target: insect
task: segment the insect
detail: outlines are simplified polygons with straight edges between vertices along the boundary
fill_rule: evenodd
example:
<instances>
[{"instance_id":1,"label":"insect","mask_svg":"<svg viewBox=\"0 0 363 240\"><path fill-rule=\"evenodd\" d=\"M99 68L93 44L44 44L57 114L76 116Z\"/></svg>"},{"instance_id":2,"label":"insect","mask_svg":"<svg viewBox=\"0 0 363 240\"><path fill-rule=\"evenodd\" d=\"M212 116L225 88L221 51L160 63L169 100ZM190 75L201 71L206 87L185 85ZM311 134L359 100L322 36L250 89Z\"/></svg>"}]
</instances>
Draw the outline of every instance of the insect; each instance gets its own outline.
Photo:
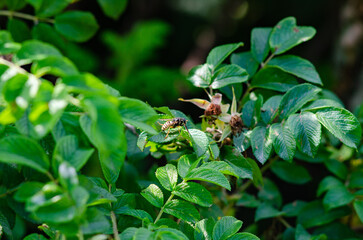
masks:
<instances>
[{"instance_id":1,"label":"insect","mask_svg":"<svg viewBox=\"0 0 363 240\"><path fill-rule=\"evenodd\" d=\"M189 133L188 129L186 125L186 124L188 120L187 120L183 118L174 118L172 119L161 119L159 120L164 120L168 121L163 124L158 123L161 125L162 125L161 130L164 131L168 130L168 131L164 139L166 139L168 137L171 128L175 128L180 126L181 128L183 125L188 132ZM180 130L179 128L179 132L180 134Z\"/></svg>"}]
</instances>

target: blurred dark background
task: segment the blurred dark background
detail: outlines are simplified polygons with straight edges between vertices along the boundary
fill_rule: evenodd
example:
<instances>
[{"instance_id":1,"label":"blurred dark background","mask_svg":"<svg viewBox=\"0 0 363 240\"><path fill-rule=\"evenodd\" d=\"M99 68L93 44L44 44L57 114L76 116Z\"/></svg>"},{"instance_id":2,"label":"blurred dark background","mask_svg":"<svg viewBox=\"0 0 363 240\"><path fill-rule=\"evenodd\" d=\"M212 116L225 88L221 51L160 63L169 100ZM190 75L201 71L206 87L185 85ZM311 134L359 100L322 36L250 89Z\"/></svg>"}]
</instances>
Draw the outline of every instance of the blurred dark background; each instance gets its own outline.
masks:
<instances>
[{"instance_id":1,"label":"blurred dark background","mask_svg":"<svg viewBox=\"0 0 363 240\"><path fill-rule=\"evenodd\" d=\"M72 7L92 11L98 20L101 29L93 39L84 46L96 54L89 60L91 64L90 70L121 91L122 95L139 98L155 106L167 105L184 110L186 103L177 103L177 97L205 97L203 92L190 86L184 78L192 66L204 63L209 50L218 45L242 41L246 45L238 51L248 51L250 46L250 32L255 27L271 27L286 16L294 16L300 26L314 26L318 32L313 39L289 51L290 54L296 54L312 62L321 76L325 87L333 91L341 98L348 109L352 110L363 101L363 0L308 0L302 1L280 0L276 1L266 0L130 0L121 18L115 21L104 16L96 1L80 1Z\"/></svg>"}]
</instances>

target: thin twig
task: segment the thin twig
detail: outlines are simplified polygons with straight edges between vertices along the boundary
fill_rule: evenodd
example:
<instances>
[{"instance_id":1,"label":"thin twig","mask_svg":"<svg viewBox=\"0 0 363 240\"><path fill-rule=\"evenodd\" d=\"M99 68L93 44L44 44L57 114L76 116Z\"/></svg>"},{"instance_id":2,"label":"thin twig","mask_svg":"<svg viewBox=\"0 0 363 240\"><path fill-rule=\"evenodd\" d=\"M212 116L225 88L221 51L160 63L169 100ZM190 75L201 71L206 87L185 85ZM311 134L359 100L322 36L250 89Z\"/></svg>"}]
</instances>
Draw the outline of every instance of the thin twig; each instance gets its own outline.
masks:
<instances>
[{"instance_id":1,"label":"thin twig","mask_svg":"<svg viewBox=\"0 0 363 240\"><path fill-rule=\"evenodd\" d=\"M31 15L18 12L15 12L7 10L0 10L0 16L2 16L15 17L24 19L33 21L34 22L42 21L43 22L52 23L52 25L55 21L53 19L45 18L41 18Z\"/></svg>"},{"instance_id":2,"label":"thin twig","mask_svg":"<svg viewBox=\"0 0 363 240\"><path fill-rule=\"evenodd\" d=\"M117 221L116 216L113 210L110 211L110 212L112 224L113 231L114 237L115 240L120 240L119 233L118 235ZM112 186L113 185L109 184L109 191L111 194L111 190ZM112 210L112 205L110 202L110 206Z\"/></svg>"},{"instance_id":3,"label":"thin twig","mask_svg":"<svg viewBox=\"0 0 363 240\"><path fill-rule=\"evenodd\" d=\"M155 225L157 222L161 217L165 207L172 199L174 196L174 194L171 194L170 196L161 209L157 217L154 222Z\"/></svg>"}]
</instances>

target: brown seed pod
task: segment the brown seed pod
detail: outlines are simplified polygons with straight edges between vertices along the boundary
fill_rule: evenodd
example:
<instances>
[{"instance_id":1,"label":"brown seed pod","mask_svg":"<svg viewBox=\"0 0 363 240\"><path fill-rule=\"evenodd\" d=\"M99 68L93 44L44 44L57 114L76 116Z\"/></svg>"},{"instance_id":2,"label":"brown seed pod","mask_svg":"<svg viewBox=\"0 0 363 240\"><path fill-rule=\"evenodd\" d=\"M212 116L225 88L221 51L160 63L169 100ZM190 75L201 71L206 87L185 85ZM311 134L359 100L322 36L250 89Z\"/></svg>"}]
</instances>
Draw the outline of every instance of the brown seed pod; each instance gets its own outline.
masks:
<instances>
[{"instance_id":1,"label":"brown seed pod","mask_svg":"<svg viewBox=\"0 0 363 240\"><path fill-rule=\"evenodd\" d=\"M243 124L241 117L238 115L233 115L231 118L230 122L229 123L231 127L232 133L234 135L236 135L242 132Z\"/></svg>"},{"instance_id":2,"label":"brown seed pod","mask_svg":"<svg viewBox=\"0 0 363 240\"><path fill-rule=\"evenodd\" d=\"M207 108L205 111L204 115L207 116L207 117L212 115L217 116L221 114L222 113L221 106L219 104L215 104L211 103Z\"/></svg>"}]
</instances>

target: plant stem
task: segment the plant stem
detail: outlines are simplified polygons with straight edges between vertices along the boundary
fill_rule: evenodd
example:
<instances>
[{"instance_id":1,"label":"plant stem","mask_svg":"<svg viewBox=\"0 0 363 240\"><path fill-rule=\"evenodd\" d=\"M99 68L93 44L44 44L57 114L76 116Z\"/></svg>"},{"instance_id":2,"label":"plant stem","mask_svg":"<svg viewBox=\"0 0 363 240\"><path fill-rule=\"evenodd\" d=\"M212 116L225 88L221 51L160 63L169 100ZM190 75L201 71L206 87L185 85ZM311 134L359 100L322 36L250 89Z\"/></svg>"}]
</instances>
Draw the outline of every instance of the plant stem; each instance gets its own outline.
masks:
<instances>
[{"instance_id":1,"label":"plant stem","mask_svg":"<svg viewBox=\"0 0 363 240\"><path fill-rule=\"evenodd\" d=\"M7 10L0 10L0 16L2 16L15 17L24 19L29 20L36 22L41 21L54 24L52 23L56 22L52 19L45 18L41 18L31 15L18 12L15 12Z\"/></svg>"},{"instance_id":2,"label":"plant stem","mask_svg":"<svg viewBox=\"0 0 363 240\"><path fill-rule=\"evenodd\" d=\"M170 196L161 209L157 217L154 222L155 225L157 222L161 217L165 207L168 203L169 202L171 201L174 196L174 194L171 194Z\"/></svg>"},{"instance_id":3,"label":"plant stem","mask_svg":"<svg viewBox=\"0 0 363 240\"><path fill-rule=\"evenodd\" d=\"M242 107L245 101L245 98L249 96L247 95L251 92L252 88L250 87L249 86L239 102L238 103L238 107L237 112L240 112L242 109Z\"/></svg>"},{"instance_id":4,"label":"plant stem","mask_svg":"<svg viewBox=\"0 0 363 240\"><path fill-rule=\"evenodd\" d=\"M275 55L273 52L266 60L265 62L261 63L261 68L264 68L266 65Z\"/></svg>"},{"instance_id":5,"label":"plant stem","mask_svg":"<svg viewBox=\"0 0 363 240\"><path fill-rule=\"evenodd\" d=\"M50 172L47 171L46 174L51 181L55 182L55 179Z\"/></svg>"},{"instance_id":6,"label":"plant stem","mask_svg":"<svg viewBox=\"0 0 363 240\"><path fill-rule=\"evenodd\" d=\"M116 216L113 210L110 211L110 212L112 224L113 231L114 237L115 240L120 240L119 233L118 235L117 221ZM111 194L111 190L112 186L113 185L109 184L109 191ZM110 206L112 210L112 205L110 202Z\"/></svg>"},{"instance_id":7,"label":"plant stem","mask_svg":"<svg viewBox=\"0 0 363 240\"><path fill-rule=\"evenodd\" d=\"M14 188L7 191L7 192L0 194L0 198L2 198L14 192L19 189L19 186L18 186Z\"/></svg>"},{"instance_id":8,"label":"plant stem","mask_svg":"<svg viewBox=\"0 0 363 240\"><path fill-rule=\"evenodd\" d=\"M285 219L280 216L278 216L277 219L287 228L292 228L292 227Z\"/></svg>"}]
</instances>

